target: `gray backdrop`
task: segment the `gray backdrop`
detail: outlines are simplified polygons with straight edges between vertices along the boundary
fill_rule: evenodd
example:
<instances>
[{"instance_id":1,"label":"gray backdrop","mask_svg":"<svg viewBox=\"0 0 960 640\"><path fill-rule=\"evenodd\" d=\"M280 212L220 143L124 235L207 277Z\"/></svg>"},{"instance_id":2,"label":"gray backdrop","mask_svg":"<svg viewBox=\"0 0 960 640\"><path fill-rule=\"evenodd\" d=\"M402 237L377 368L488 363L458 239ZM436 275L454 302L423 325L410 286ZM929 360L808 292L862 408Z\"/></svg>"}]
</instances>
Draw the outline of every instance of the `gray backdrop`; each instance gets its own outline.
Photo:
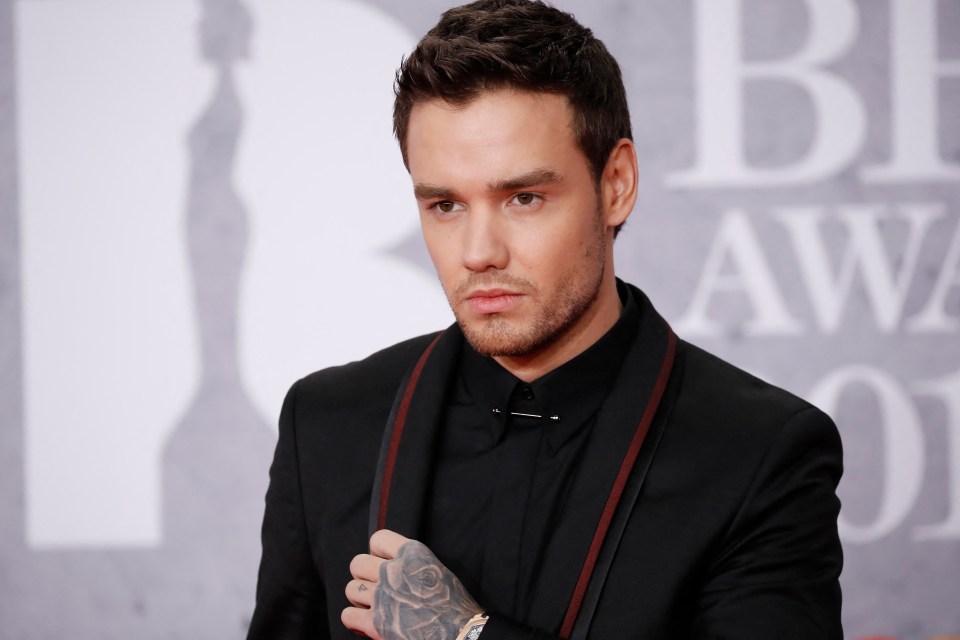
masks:
<instances>
[{"instance_id":1,"label":"gray backdrop","mask_svg":"<svg viewBox=\"0 0 960 640\"><path fill-rule=\"evenodd\" d=\"M407 336L437 328L451 321L418 237L414 204L389 130L390 85L399 58L449 3L432 0L0 0L0 638L242 638L252 609L263 495L280 400L287 384L313 369L353 359ZM836 417L847 450L840 525L846 553L844 626L848 638L960 639L960 8L958 0L568 0L558 3L594 29L623 64L643 177L640 201L616 247L619 274L643 287L682 336L813 401Z\"/></svg>"}]
</instances>

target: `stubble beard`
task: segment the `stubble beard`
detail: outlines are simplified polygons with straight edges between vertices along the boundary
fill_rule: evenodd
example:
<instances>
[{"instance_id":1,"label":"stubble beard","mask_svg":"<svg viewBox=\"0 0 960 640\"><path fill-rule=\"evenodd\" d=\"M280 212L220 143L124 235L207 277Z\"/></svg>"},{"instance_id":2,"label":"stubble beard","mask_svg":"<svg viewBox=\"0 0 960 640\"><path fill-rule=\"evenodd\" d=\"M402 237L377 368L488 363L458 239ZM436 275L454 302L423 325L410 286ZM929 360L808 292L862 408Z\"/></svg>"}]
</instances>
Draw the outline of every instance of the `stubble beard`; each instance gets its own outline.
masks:
<instances>
[{"instance_id":1,"label":"stubble beard","mask_svg":"<svg viewBox=\"0 0 960 640\"><path fill-rule=\"evenodd\" d=\"M475 274L457 285L453 292L446 292L461 331L474 350L483 355L494 357L515 357L529 355L561 341L587 313L598 298L605 275L606 248L603 228L598 215L598 222L593 245L586 250L584 263L577 269L565 275L547 295L531 282L502 272ZM470 324L457 310L464 304L466 292L479 284L485 287L505 286L539 302L533 319L520 327L505 314L492 313ZM590 278L589 267L599 265L595 278Z\"/></svg>"}]
</instances>

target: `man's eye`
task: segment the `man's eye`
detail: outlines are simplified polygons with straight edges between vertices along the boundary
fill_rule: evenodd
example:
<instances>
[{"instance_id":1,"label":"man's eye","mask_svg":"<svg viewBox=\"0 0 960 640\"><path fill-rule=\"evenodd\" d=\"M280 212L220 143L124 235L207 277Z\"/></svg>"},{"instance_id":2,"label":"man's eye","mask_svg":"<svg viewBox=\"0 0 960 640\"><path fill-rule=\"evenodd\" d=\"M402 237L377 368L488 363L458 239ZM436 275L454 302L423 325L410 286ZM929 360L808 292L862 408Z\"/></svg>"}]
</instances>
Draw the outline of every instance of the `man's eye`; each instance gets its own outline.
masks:
<instances>
[{"instance_id":1,"label":"man's eye","mask_svg":"<svg viewBox=\"0 0 960 640\"><path fill-rule=\"evenodd\" d=\"M456 203L452 201L440 201L434 205L437 210L443 213L450 213L456 210Z\"/></svg>"},{"instance_id":2,"label":"man's eye","mask_svg":"<svg viewBox=\"0 0 960 640\"><path fill-rule=\"evenodd\" d=\"M534 194L530 193L519 193L514 197L514 201L518 204L522 206L528 206L533 204L537 201L538 197Z\"/></svg>"}]
</instances>

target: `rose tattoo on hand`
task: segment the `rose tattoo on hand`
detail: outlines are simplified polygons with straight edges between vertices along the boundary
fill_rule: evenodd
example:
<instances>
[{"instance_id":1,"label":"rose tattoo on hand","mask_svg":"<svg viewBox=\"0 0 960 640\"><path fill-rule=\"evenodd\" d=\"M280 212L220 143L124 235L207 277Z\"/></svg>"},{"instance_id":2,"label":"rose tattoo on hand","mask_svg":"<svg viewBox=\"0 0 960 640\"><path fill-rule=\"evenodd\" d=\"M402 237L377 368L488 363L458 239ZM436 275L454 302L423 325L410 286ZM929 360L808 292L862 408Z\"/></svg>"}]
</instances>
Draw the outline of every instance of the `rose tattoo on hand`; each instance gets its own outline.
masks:
<instances>
[{"instance_id":1,"label":"rose tattoo on hand","mask_svg":"<svg viewBox=\"0 0 960 640\"><path fill-rule=\"evenodd\" d=\"M465 623L483 610L467 592L460 581L436 557L425 545L388 530L379 530L370 537L369 552L355 556L350 563L351 580L345 585L344 594L351 605L342 611L341 620L345 627L375 640L452 640Z\"/></svg>"},{"instance_id":2,"label":"rose tattoo on hand","mask_svg":"<svg viewBox=\"0 0 960 640\"><path fill-rule=\"evenodd\" d=\"M415 540L403 544L394 558L383 563L380 568L380 581L376 592L373 610L375 627L379 635L386 640L398 639L413 640L448 640L455 638L461 626L474 615L481 612L481 608L466 591L462 584L434 555L425 545Z\"/></svg>"}]
</instances>

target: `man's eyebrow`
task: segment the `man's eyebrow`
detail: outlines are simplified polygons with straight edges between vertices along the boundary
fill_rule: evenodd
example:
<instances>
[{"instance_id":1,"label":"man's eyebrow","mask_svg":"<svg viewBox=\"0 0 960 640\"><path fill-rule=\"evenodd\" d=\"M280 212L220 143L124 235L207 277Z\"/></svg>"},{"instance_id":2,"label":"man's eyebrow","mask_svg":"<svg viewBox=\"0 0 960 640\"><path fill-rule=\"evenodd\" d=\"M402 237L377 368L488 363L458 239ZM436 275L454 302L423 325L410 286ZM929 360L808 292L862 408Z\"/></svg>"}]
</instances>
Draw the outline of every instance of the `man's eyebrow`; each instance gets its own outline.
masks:
<instances>
[{"instance_id":1,"label":"man's eyebrow","mask_svg":"<svg viewBox=\"0 0 960 640\"><path fill-rule=\"evenodd\" d=\"M490 184L489 188L494 191L510 191L522 189L540 185L556 184L562 180L561 175L554 171L549 169L536 169L524 174Z\"/></svg>"},{"instance_id":2,"label":"man's eyebrow","mask_svg":"<svg viewBox=\"0 0 960 640\"><path fill-rule=\"evenodd\" d=\"M452 198L455 194L452 189L445 187L424 183L419 183L414 186L414 195L417 200L422 200L442 198Z\"/></svg>"},{"instance_id":3,"label":"man's eyebrow","mask_svg":"<svg viewBox=\"0 0 960 640\"><path fill-rule=\"evenodd\" d=\"M562 178L559 173L549 169L536 169L523 174L488 184L488 189L492 191L513 191L540 185L546 185L560 182ZM417 183L414 187L414 195L418 200L439 199L455 199L457 193L450 188L427 183Z\"/></svg>"}]
</instances>

